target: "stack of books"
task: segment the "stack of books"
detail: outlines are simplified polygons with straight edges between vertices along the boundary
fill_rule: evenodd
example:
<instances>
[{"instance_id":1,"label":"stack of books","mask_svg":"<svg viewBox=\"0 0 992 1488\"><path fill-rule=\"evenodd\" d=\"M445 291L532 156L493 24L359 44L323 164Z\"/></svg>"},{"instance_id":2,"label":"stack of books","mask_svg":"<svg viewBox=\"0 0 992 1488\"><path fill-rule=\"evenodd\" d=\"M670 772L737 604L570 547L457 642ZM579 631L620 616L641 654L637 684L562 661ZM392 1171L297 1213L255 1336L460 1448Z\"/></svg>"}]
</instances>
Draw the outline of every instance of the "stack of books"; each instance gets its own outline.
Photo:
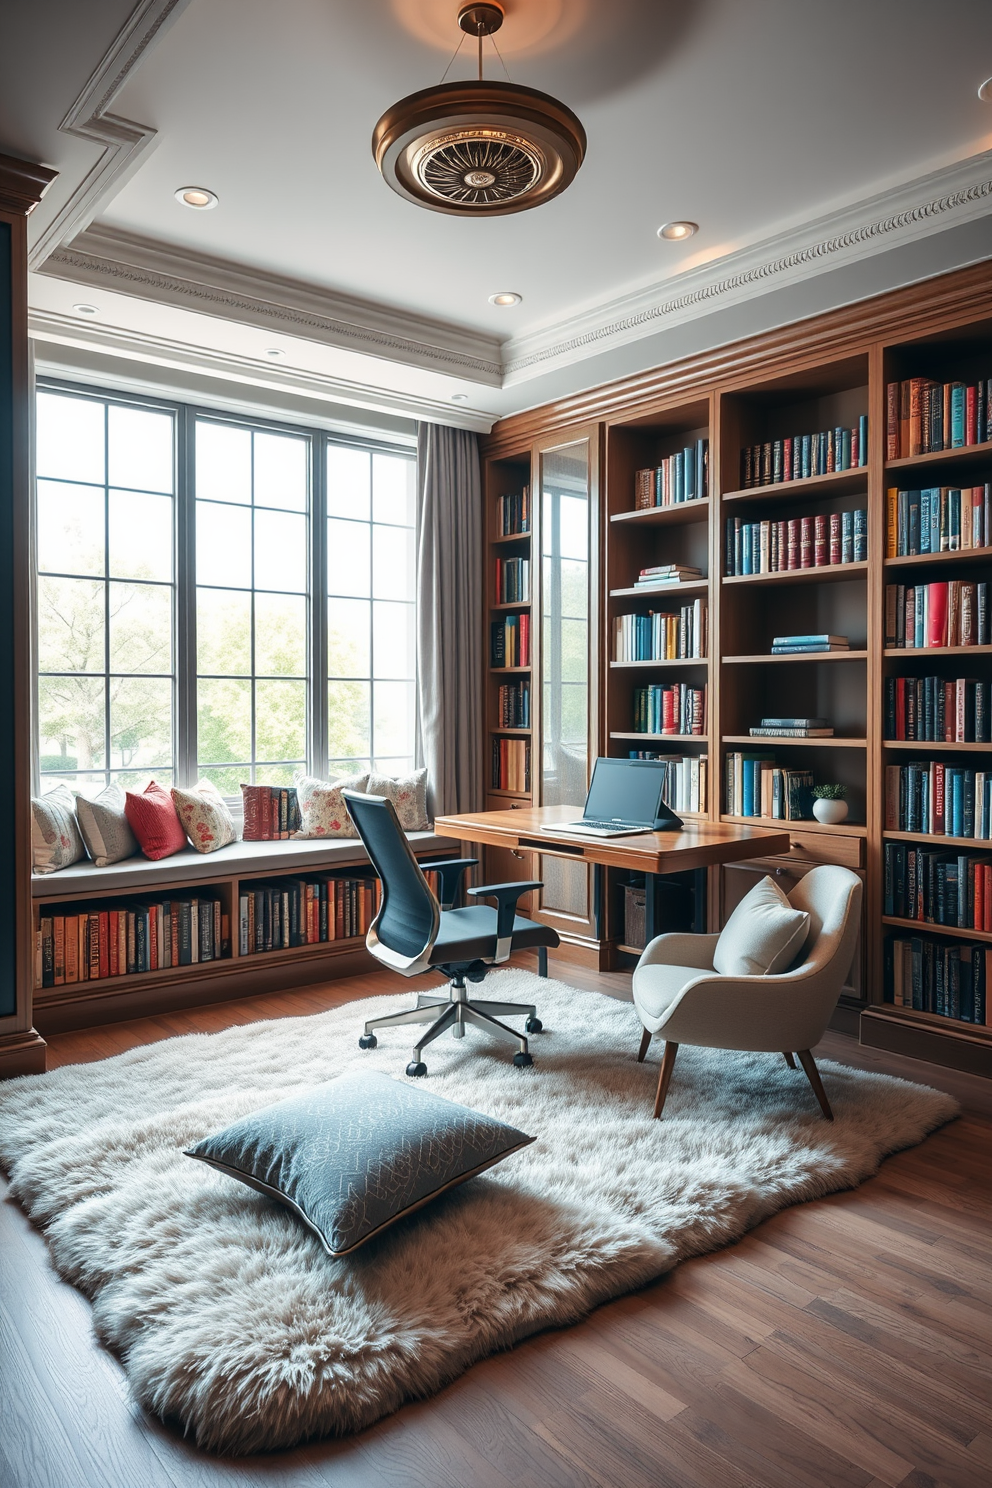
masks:
<instances>
[{"instance_id":1,"label":"stack of books","mask_svg":"<svg viewBox=\"0 0 992 1488\"><path fill-rule=\"evenodd\" d=\"M642 569L633 587L647 589L702 579L702 570L697 567L672 563Z\"/></svg>"},{"instance_id":2,"label":"stack of books","mask_svg":"<svg viewBox=\"0 0 992 1488\"><path fill-rule=\"evenodd\" d=\"M680 735L703 735L706 731L706 688L699 689L677 683L666 685L655 685L633 689L633 728L635 732Z\"/></svg>"},{"instance_id":3,"label":"stack of books","mask_svg":"<svg viewBox=\"0 0 992 1488\"><path fill-rule=\"evenodd\" d=\"M941 761L921 760L885 767L885 829L889 830L992 841L992 821L989 814L992 801L992 772L945 764Z\"/></svg>"},{"instance_id":4,"label":"stack of books","mask_svg":"<svg viewBox=\"0 0 992 1488\"><path fill-rule=\"evenodd\" d=\"M778 521L745 522L740 518L728 518L726 526L725 574L731 576L780 572L865 561L867 557L867 509L860 509Z\"/></svg>"},{"instance_id":5,"label":"stack of books","mask_svg":"<svg viewBox=\"0 0 992 1488\"><path fill-rule=\"evenodd\" d=\"M810 820L812 813L813 772L805 769L785 769L777 767L772 755L761 754L728 753L726 757L726 796L728 813L735 816L772 818L783 820Z\"/></svg>"},{"instance_id":6,"label":"stack of books","mask_svg":"<svg viewBox=\"0 0 992 1488\"><path fill-rule=\"evenodd\" d=\"M856 426L849 429L839 426L822 432L766 441L745 447L741 453L741 484L743 489L795 480L862 467L867 464L867 416L863 415Z\"/></svg>"},{"instance_id":7,"label":"stack of books","mask_svg":"<svg viewBox=\"0 0 992 1488\"><path fill-rule=\"evenodd\" d=\"M155 897L124 905L118 900L56 907L42 915L36 935L34 977L37 989L149 972L215 960L230 955L229 922L219 899L205 896Z\"/></svg>"},{"instance_id":8,"label":"stack of books","mask_svg":"<svg viewBox=\"0 0 992 1488\"><path fill-rule=\"evenodd\" d=\"M635 475L635 510L640 510L673 505L705 497L708 492L708 439L700 438L692 445L685 446L682 450L663 460L659 466L638 470Z\"/></svg>"},{"instance_id":9,"label":"stack of books","mask_svg":"<svg viewBox=\"0 0 992 1488\"><path fill-rule=\"evenodd\" d=\"M614 660L618 662L706 658L706 603L697 598L692 604L682 606L678 612L653 612L615 616L614 623Z\"/></svg>"},{"instance_id":10,"label":"stack of books","mask_svg":"<svg viewBox=\"0 0 992 1488\"><path fill-rule=\"evenodd\" d=\"M991 1011L987 991L992 973L992 947L958 942L952 945L923 936L889 938L885 946L885 1000L895 1005L975 1024L989 1024Z\"/></svg>"},{"instance_id":11,"label":"stack of books","mask_svg":"<svg viewBox=\"0 0 992 1488\"><path fill-rule=\"evenodd\" d=\"M887 648L943 648L957 646L981 646L990 644L990 616L988 602L988 583L950 580L920 585L885 585L885 644Z\"/></svg>"},{"instance_id":12,"label":"stack of books","mask_svg":"<svg viewBox=\"0 0 992 1488\"><path fill-rule=\"evenodd\" d=\"M497 603L530 603L530 558L515 558L505 559L497 558L495 566L495 590Z\"/></svg>"},{"instance_id":13,"label":"stack of books","mask_svg":"<svg viewBox=\"0 0 992 1488\"><path fill-rule=\"evenodd\" d=\"M992 932L992 857L917 847L904 842L886 842L884 848L884 914L944 926Z\"/></svg>"},{"instance_id":14,"label":"stack of books","mask_svg":"<svg viewBox=\"0 0 992 1488\"><path fill-rule=\"evenodd\" d=\"M491 666L496 667L524 667L530 665L529 646L530 615L526 613L503 616L491 623Z\"/></svg>"},{"instance_id":15,"label":"stack of books","mask_svg":"<svg viewBox=\"0 0 992 1488\"><path fill-rule=\"evenodd\" d=\"M241 883L239 895L239 954L244 956L365 935L378 909L381 891L378 880L320 874L293 879Z\"/></svg>"},{"instance_id":16,"label":"stack of books","mask_svg":"<svg viewBox=\"0 0 992 1488\"><path fill-rule=\"evenodd\" d=\"M649 751L629 751L629 759L664 760L667 768L662 793L663 800L675 813L690 812L705 812L707 808L707 789L708 759L707 755L674 757Z\"/></svg>"},{"instance_id":17,"label":"stack of books","mask_svg":"<svg viewBox=\"0 0 992 1488\"><path fill-rule=\"evenodd\" d=\"M887 492L886 525L886 558L983 548L992 544L992 483L980 486L956 488L946 487L905 490L890 488Z\"/></svg>"},{"instance_id":18,"label":"stack of books","mask_svg":"<svg viewBox=\"0 0 992 1488\"><path fill-rule=\"evenodd\" d=\"M502 685L498 688L497 705L498 727L503 728L530 728L530 680L521 680Z\"/></svg>"},{"instance_id":19,"label":"stack of books","mask_svg":"<svg viewBox=\"0 0 992 1488\"><path fill-rule=\"evenodd\" d=\"M968 385L961 381L939 383L926 378L917 377L887 384L886 419L886 458L890 460L913 457L930 452L960 448L988 441L992 433L992 378Z\"/></svg>"},{"instance_id":20,"label":"stack of books","mask_svg":"<svg viewBox=\"0 0 992 1488\"><path fill-rule=\"evenodd\" d=\"M491 785L493 789L527 794L530 790L531 762L531 747L529 739L500 738L495 736L492 741L492 762Z\"/></svg>"},{"instance_id":21,"label":"stack of books","mask_svg":"<svg viewBox=\"0 0 992 1488\"><path fill-rule=\"evenodd\" d=\"M285 787L241 784L243 808L243 839L247 841L285 840L292 836L301 827L301 816L295 787Z\"/></svg>"},{"instance_id":22,"label":"stack of books","mask_svg":"<svg viewBox=\"0 0 992 1488\"><path fill-rule=\"evenodd\" d=\"M822 718L787 717L781 718L762 718L760 726L749 727L749 735L757 737L785 737L808 738L833 736L834 728L828 725L827 720Z\"/></svg>"},{"instance_id":23,"label":"stack of books","mask_svg":"<svg viewBox=\"0 0 992 1488\"><path fill-rule=\"evenodd\" d=\"M849 649L848 637L824 633L774 637L771 650L771 655L786 655L845 651Z\"/></svg>"},{"instance_id":24,"label":"stack of books","mask_svg":"<svg viewBox=\"0 0 992 1488\"><path fill-rule=\"evenodd\" d=\"M499 496L496 503L497 535L502 536L523 535L529 533L531 524L530 497L530 488L526 485L521 493L508 494Z\"/></svg>"},{"instance_id":25,"label":"stack of books","mask_svg":"<svg viewBox=\"0 0 992 1488\"><path fill-rule=\"evenodd\" d=\"M966 678L948 679L936 676L885 678L885 739L929 742L992 743L992 685L991 681Z\"/></svg>"}]
</instances>

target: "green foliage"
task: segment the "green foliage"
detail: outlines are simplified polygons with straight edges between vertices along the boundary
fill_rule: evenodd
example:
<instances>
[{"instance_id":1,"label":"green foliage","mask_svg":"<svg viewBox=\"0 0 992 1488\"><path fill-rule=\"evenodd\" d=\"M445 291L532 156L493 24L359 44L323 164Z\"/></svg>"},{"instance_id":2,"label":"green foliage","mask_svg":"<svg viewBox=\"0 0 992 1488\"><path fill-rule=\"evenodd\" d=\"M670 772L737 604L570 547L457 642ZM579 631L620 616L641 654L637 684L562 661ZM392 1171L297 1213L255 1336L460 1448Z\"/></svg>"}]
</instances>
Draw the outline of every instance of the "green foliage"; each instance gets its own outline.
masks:
<instances>
[{"instance_id":1,"label":"green foliage","mask_svg":"<svg viewBox=\"0 0 992 1488\"><path fill-rule=\"evenodd\" d=\"M846 785L838 783L827 783L812 787L812 795L815 799L830 800L842 800L847 796L848 790Z\"/></svg>"}]
</instances>

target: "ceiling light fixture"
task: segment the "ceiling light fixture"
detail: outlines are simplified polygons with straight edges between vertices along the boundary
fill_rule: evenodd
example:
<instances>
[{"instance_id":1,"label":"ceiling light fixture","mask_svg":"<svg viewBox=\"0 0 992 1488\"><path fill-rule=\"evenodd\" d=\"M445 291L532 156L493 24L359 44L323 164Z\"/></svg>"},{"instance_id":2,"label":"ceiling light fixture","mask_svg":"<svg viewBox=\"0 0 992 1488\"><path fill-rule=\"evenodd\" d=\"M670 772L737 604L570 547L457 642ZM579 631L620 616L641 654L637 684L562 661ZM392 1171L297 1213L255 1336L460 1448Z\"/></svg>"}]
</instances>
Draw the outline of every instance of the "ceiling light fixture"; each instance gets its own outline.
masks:
<instances>
[{"instance_id":1,"label":"ceiling light fixture","mask_svg":"<svg viewBox=\"0 0 992 1488\"><path fill-rule=\"evenodd\" d=\"M73 311L78 314L91 317L98 315L98 307L87 303L77 303L72 306Z\"/></svg>"},{"instance_id":2,"label":"ceiling light fixture","mask_svg":"<svg viewBox=\"0 0 992 1488\"><path fill-rule=\"evenodd\" d=\"M451 394L451 402L462 403L468 402L469 398L469 394L462 392Z\"/></svg>"},{"instance_id":3,"label":"ceiling light fixture","mask_svg":"<svg viewBox=\"0 0 992 1488\"><path fill-rule=\"evenodd\" d=\"M978 89L978 95L981 100L987 102L992 102L992 76L981 84Z\"/></svg>"},{"instance_id":4,"label":"ceiling light fixture","mask_svg":"<svg viewBox=\"0 0 992 1488\"><path fill-rule=\"evenodd\" d=\"M657 234L662 239L673 241L682 241L694 235L698 230L698 224L688 221L674 221L661 225Z\"/></svg>"},{"instance_id":5,"label":"ceiling light fixture","mask_svg":"<svg viewBox=\"0 0 992 1488\"><path fill-rule=\"evenodd\" d=\"M372 134L374 160L387 183L401 196L431 210L464 217L503 215L528 209L551 199L569 186L584 159L587 137L579 120L568 107L544 93L517 84L483 80L483 40L501 27L505 14L500 3L462 5L457 17L460 30L478 39L478 80L436 85L400 100L381 116Z\"/></svg>"},{"instance_id":6,"label":"ceiling light fixture","mask_svg":"<svg viewBox=\"0 0 992 1488\"><path fill-rule=\"evenodd\" d=\"M502 308L516 306L522 302L522 297L519 293L513 292L502 292L489 296L489 303L495 306Z\"/></svg>"},{"instance_id":7,"label":"ceiling light fixture","mask_svg":"<svg viewBox=\"0 0 992 1488\"><path fill-rule=\"evenodd\" d=\"M190 186L177 189L174 194L176 199L181 204L196 210L208 210L217 206L219 199L215 193L203 187Z\"/></svg>"},{"instance_id":8,"label":"ceiling light fixture","mask_svg":"<svg viewBox=\"0 0 992 1488\"><path fill-rule=\"evenodd\" d=\"M266 357L274 360L283 358L286 354L282 349L276 348L267 348L264 353Z\"/></svg>"}]
</instances>

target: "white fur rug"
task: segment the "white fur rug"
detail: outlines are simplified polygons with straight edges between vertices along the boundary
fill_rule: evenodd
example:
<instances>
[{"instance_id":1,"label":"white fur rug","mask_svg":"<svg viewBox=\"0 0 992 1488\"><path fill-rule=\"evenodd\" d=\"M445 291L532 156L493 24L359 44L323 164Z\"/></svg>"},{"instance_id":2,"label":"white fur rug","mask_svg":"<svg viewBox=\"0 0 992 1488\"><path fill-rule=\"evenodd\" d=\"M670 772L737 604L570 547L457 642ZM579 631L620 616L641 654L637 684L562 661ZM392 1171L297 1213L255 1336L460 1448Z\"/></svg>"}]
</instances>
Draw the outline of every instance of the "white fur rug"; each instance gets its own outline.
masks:
<instances>
[{"instance_id":1,"label":"white fur rug","mask_svg":"<svg viewBox=\"0 0 992 1488\"><path fill-rule=\"evenodd\" d=\"M335 1262L289 1211L181 1154L183 1148L238 1116L357 1066L404 1077L410 1031L386 1030L372 1054L356 1047L364 1018L410 1004L411 995L355 1003L312 1017L253 1024L217 1034L171 1038L104 1061L13 1081L0 1089L0 1156L10 1169L14 1193L47 1236L58 1271L92 1298L98 1335L121 1356L136 1397L150 1410L179 1424L209 1450L242 1454L288 1446L310 1436L359 1429L413 1397L431 1394L474 1361L545 1327L575 1322L598 1303L651 1281L682 1258L721 1247L781 1207L851 1186L875 1172L885 1155L914 1144L957 1113L953 1099L932 1089L827 1063L820 1067L837 1120L824 1122L802 1071L790 1072L781 1057L681 1049L662 1122L651 1120L658 1054L637 1066L638 1022L632 1006L517 970L488 978L488 997L536 1002L547 1031L531 1040L536 1064L523 1072L511 1065L512 1050L470 1032L460 1043L445 1036L427 1050L430 1090L505 1119L538 1138L536 1143L402 1223L354 1255Z\"/></svg>"}]
</instances>

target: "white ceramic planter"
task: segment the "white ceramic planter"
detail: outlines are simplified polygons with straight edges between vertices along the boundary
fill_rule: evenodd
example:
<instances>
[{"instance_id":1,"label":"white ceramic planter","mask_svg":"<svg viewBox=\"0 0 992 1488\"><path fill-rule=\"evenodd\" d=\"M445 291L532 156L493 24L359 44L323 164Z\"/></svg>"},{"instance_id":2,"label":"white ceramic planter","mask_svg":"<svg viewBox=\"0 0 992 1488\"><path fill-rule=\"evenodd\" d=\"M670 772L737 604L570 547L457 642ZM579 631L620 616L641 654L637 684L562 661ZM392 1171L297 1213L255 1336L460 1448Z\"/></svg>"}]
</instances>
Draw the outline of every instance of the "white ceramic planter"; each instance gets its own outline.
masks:
<instances>
[{"instance_id":1,"label":"white ceramic planter","mask_svg":"<svg viewBox=\"0 0 992 1488\"><path fill-rule=\"evenodd\" d=\"M813 799L813 813L815 818L823 824L837 824L844 821L848 814L848 802L843 799Z\"/></svg>"}]
</instances>

